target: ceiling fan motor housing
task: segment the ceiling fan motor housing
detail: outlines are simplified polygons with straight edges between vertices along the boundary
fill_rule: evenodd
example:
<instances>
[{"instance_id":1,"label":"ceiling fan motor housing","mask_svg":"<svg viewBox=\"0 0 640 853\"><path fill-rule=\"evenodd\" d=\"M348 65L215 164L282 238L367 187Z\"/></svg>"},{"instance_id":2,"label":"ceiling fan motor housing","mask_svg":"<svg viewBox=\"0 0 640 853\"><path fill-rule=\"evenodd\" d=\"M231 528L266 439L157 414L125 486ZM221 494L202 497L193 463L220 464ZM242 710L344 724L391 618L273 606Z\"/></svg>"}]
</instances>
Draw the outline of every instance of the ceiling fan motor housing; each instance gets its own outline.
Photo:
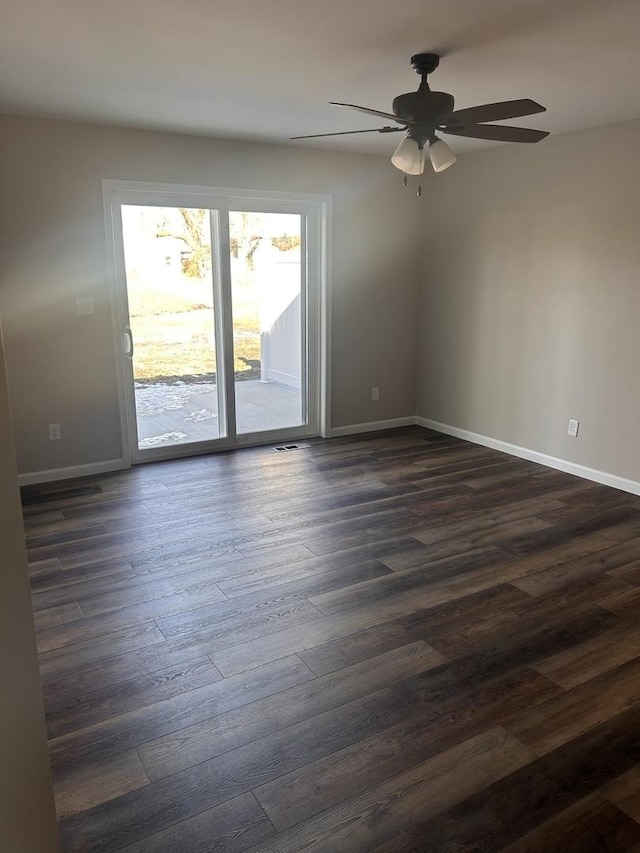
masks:
<instances>
[{"instance_id":1,"label":"ceiling fan motor housing","mask_svg":"<svg viewBox=\"0 0 640 853\"><path fill-rule=\"evenodd\" d=\"M454 108L454 97L447 93L427 90L407 93L399 95L393 100L393 113L400 118L419 123L438 125L438 118L451 112Z\"/></svg>"}]
</instances>

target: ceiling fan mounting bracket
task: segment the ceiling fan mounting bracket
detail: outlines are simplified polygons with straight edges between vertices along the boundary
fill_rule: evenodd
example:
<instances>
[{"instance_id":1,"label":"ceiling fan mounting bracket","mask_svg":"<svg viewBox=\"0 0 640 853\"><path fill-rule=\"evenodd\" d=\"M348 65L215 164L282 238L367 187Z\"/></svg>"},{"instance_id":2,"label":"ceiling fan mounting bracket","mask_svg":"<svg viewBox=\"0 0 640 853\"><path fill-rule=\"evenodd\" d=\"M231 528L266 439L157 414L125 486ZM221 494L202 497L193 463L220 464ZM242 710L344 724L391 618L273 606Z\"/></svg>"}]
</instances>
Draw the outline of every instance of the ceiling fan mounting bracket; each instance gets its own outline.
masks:
<instances>
[{"instance_id":1,"label":"ceiling fan mounting bracket","mask_svg":"<svg viewBox=\"0 0 640 853\"><path fill-rule=\"evenodd\" d=\"M432 73L439 65L440 58L438 54L430 53L419 53L411 57L411 65L418 74L424 77L425 76Z\"/></svg>"}]
</instances>

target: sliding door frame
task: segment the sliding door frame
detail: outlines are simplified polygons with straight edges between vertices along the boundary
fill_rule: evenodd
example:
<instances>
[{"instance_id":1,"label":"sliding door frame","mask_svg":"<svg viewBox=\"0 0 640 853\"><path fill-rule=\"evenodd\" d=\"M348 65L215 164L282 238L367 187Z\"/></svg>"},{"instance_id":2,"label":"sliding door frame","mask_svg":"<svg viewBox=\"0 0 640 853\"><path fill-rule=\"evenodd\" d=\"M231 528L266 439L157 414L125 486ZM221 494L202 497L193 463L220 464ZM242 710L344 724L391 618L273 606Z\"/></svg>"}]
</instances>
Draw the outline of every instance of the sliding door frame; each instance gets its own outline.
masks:
<instances>
[{"instance_id":1,"label":"sliding door frame","mask_svg":"<svg viewBox=\"0 0 640 853\"><path fill-rule=\"evenodd\" d=\"M202 454L244 446L260 445L316 435L328 437L330 433L331 255L331 236L332 198L325 195L130 181L102 180L114 352L123 457L126 468L135 463ZM125 362L125 338L122 331L128 326L128 308L121 211L121 205L180 206L210 210L213 261L214 313L216 328L216 358L221 357L220 347L224 345L223 371L217 370L220 388L219 399L223 420L233 426L235 418L235 390L232 353L233 345L231 309L219 310L223 304L230 306L231 280L229 253L222 250L228 246L228 211L264 212L301 214L303 224L303 242L306 246L306 266L303 262L303 298L308 300L305 313L306 361L308 409L304 409L309 424L280 430L237 435L232 428L225 437L207 441L140 451L133 441L136 421L135 403Z\"/></svg>"}]
</instances>

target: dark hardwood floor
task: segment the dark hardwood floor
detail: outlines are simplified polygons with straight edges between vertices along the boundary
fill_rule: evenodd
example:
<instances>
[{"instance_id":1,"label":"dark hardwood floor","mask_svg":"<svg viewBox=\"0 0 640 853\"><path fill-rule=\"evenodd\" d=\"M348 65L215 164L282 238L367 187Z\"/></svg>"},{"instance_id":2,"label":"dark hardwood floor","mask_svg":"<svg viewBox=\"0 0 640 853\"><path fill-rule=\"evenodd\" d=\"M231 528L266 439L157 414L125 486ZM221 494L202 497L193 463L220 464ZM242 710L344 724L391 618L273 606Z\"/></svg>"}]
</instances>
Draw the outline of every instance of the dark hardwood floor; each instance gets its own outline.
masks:
<instances>
[{"instance_id":1,"label":"dark hardwood floor","mask_svg":"<svg viewBox=\"0 0 640 853\"><path fill-rule=\"evenodd\" d=\"M420 428L323 441L285 454L262 448L145 466L126 472L24 490L24 509L56 799L65 853L233 853L480 851L640 851L640 498Z\"/></svg>"}]
</instances>

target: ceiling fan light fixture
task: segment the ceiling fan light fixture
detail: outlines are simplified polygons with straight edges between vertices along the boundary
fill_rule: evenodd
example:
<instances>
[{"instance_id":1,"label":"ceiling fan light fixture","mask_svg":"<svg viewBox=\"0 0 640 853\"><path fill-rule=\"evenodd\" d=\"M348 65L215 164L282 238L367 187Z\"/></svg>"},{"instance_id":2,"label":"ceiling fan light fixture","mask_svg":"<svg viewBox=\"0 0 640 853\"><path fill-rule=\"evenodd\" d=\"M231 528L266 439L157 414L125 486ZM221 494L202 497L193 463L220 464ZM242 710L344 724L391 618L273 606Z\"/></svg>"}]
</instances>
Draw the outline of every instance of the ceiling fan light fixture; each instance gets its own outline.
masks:
<instances>
[{"instance_id":1,"label":"ceiling fan light fixture","mask_svg":"<svg viewBox=\"0 0 640 853\"><path fill-rule=\"evenodd\" d=\"M435 138L429 145L429 155L432 166L436 173L443 171L455 163L456 156L452 149L441 139Z\"/></svg>"},{"instance_id":2,"label":"ceiling fan light fixture","mask_svg":"<svg viewBox=\"0 0 640 853\"><path fill-rule=\"evenodd\" d=\"M399 144L391 158L392 164L401 171L409 175L420 175L424 172L425 164L425 149L416 140L407 135Z\"/></svg>"},{"instance_id":3,"label":"ceiling fan light fixture","mask_svg":"<svg viewBox=\"0 0 640 853\"><path fill-rule=\"evenodd\" d=\"M549 135L548 131L494 123L545 112L545 107L528 98L485 104L454 110L454 96L446 92L432 91L428 83L428 77L439 65L440 55L432 53L418 53L411 58L411 65L422 79L418 91L401 94L393 98L392 113L343 102L330 102L336 106L347 108L396 123L385 127L291 137L297 139L364 133L404 133L405 137L399 145L391 158L392 165L404 173L403 185L408 175L420 176L424 173L427 145L432 166L436 173L443 171L456 162L456 156L452 149L436 135L435 131L447 135L502 142L537 143Z\"/></svg>"}]
</instances>

